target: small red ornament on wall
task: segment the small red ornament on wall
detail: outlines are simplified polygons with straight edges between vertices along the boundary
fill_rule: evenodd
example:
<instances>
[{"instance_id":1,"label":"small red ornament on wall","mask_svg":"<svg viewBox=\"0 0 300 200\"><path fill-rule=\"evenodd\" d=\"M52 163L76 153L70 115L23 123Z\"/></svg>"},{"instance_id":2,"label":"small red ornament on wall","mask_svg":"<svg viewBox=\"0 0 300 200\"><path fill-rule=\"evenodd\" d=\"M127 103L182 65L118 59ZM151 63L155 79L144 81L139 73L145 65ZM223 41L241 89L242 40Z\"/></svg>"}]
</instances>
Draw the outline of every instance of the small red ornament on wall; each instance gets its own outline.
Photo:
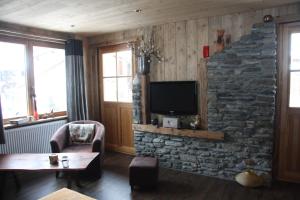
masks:
<instances>
[{"instance_id":1,"label":"small red ornament on wall","mask_svg":"<svg viewBox=\"0 0 300 200\"><path fill-rule=\"evenodd\" d=\"M209 56L209 47L210 46L206 45L204 46L203 47L203 58L208 58Z\"/></svg>"}]
</instances>

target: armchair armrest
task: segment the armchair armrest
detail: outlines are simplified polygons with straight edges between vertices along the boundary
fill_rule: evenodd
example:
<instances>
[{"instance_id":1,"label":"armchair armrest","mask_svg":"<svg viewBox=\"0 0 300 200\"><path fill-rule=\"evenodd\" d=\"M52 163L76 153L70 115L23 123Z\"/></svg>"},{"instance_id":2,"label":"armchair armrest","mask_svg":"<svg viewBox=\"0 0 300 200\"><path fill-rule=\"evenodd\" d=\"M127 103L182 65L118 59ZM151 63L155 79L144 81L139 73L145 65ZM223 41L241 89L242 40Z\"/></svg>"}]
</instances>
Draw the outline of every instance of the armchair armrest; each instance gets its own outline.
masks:
<instances>
[{"instance_id":1,"label":"armchair armrest","mask_svg":"<svg viewBox=\"0 0 300 200\"><path fill-rule=\"evenodd\" d=\"M104 139L105 129L103 125L101 123L100 125L96 125L96 127L94 139L92 143L92 151L95 152L100 152L102 154L104 153ZM102 155L100 156L102 157Z\"/></svg>"},{"instance_id":2,"label":"armchair armrest","mask_svg":"<svg viewBox=\"0 0 300 200\"><path fill-rule=\"evenodd\" d=\"M68 124L65 124L56 131L51 138L50 142L52 153L60 153L63 149L67 143L67 134Z\"/></svg>"}]
</instances>

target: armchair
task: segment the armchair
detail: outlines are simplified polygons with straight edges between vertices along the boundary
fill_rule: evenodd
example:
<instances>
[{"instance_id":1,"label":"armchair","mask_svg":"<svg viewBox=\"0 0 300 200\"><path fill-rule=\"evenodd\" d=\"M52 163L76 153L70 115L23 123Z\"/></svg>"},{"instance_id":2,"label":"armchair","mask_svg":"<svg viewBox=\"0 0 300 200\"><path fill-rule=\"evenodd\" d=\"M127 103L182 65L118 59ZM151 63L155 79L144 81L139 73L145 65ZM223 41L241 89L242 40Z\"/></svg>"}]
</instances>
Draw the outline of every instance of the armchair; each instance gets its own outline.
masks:
<instances>
[{"instance_id":1,"label":"armchair","mask_svg":"<svg viewBox=\"0 0 300 200\"><path fill-rule=\"evenodd\" d=\"M68 123L59 128L53 135L50 141L50 142L52 153L80 152L98 152L100 153L99 158L98 158L88 166L87 171L86 169L86 174L95 177L96 175L99 179L101 177L102 165L104 157L104 144L105 130L104 126L100 123L95 121L88 120L84 120L82 121L76 121ZM69 127L70 124L95 124L95 132L93 140L91 144L73 144L70 142L70 138Z\"/></svg>"}]
</instances>

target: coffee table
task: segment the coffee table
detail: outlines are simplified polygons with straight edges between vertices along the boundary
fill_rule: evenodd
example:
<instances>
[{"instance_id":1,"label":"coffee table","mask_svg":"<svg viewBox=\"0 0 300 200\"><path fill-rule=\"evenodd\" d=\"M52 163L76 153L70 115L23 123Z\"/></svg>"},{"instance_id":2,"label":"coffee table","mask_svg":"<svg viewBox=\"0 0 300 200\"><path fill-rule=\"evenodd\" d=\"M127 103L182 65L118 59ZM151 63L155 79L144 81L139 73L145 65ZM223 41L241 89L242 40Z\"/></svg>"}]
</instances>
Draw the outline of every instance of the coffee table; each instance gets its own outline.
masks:
<instances>
[{"instance_id":1,"label":"coffee table","mask_svg":"<svg viewBox=\"0 0 300 200\"><path fill-rule=\"evenodd\" d=\"M13 173L17 186L21 186L20 185L14 173L17 172L27 172L31 171L44 172L66 172L68 179L68 188L71 188L72 182L72 178L75 174L76 182L77 186L80 186L78 175L79 172L85 170L92 161L98 156L100 156L99 153L57 153L58 157L59 157L59 161L57 165L51 165L49 159L49 154L37 154L26 153L22 154L0 154L0 162L1 184L0 186L2 189L5 184L6 174L9 173ZM62 156L68 156L69 162L69 168L64 168L61 161Z\"/></svg>"}]
</instances>

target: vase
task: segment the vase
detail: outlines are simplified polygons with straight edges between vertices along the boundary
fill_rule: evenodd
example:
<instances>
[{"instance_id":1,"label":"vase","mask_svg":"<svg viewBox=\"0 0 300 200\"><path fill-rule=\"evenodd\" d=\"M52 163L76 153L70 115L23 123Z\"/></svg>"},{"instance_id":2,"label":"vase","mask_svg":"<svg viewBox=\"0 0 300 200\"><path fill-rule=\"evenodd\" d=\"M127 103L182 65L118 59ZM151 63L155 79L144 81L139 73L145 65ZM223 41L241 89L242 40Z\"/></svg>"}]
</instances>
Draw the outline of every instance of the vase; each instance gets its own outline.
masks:
<instances>
[{"instance_id":1,"label":"vase","mask_svg":"<svg viewBox=\"0 0 300 200\"><path fill-rule=\"evenodd\" d=\"M262 186L264 182L264 178L262 176L258 176L255 172L248 170L247 171L240 173L237 176L236 174L235 180L240 184L246 187L257 187Z\"/></svg>"},{"instance_id":2,"label":"vase","mask_svg":"<svg viewBox=\"0 0 300 200\"><path fill-rule=\"evenodd\" d=\"M150 65L151 59L150 61L150 56L140 56L142 57L138 57L138 73L141 74L145 75L149 73L150 71Z\"/></svg>"}]
</instances>

